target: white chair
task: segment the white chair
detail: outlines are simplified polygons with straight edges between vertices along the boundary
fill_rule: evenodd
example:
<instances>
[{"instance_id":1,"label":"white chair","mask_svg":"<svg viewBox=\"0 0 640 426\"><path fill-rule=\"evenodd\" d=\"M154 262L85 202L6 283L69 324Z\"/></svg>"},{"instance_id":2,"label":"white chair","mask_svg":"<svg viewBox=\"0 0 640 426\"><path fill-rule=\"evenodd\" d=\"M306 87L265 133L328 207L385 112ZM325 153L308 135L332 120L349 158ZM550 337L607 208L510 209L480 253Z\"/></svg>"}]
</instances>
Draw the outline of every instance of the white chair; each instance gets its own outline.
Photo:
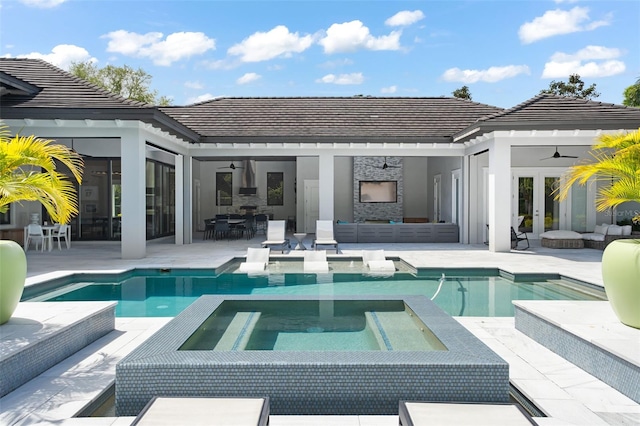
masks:
<instances>
[{"instance_id":1,"label":"white chair","mask_svg":"<svg viewBox=\"0 0 640 426\"><path fill-rule=\"evenodd\" d=\"M362 255L363 263L370 271L377 272L395 272L395 266L393 260L387 260L384 254L384 250L363 250Z\"/></svg>"},{"instance_id":2,"label":"white chair","mask_svg":"<svg viewBox=\"0 0 640 426\"><path fill-rule=\"evenodd\" d=\"M51 237L53 241L57 240L59 250L61 250L61 240L64 238L67 249L71 248L70 247L70 225L62 224L59 228L53 231Z\"/></svg>"},{"instance_id":3,"label":"white chair","mask_svg":"<svg viewBox=\"0 0 640 426\"><path fill-rule=\"evenodd\" d=\"M270 248L253 248L249 247L247 250L246 261L241 263L238 269L239 272L250 273L263 272L266 270L269 260Z\"/></svg>"},{"instance_id":4,"label":"white chair","mask_svg":"<svg viewBox=\"0 0 640 426\"><path fill-rule=\"evenodd\" d=\"M335 247L336 255L339 251L338 244L334 237L333 222L329 220L316 220L316 237L312 244L317 251L319 245L326 245Z\"/></svg>"},{"instance_id":5,"label":"white chair","mask_svg":"<svg viewBox=\"0 0 640 426\"><path fill-rule=\"evenodd\" d=\"M25 242L25 246L24 248L26 252L32 243L34 244L36 250L38 250L38 245L40 245L40 250L44 251L46 240L43 230L41 225L35 224L29 224L27 227L27 236Z\"/></svg>"},{"instance_id":6,"label":"white chair","mask_svg":"<svg viewBox=\"0 0 640 426\"><path fill-rule=\"evenodd\" d=\"M304 272L328 272L329 268L325 250L318 251L304 251Z\"/></svg>"},{"instance_id":7,"label":"white chair","mask_svg":"<svg viewBox=\"0 0 640 426\"><path fill-rule=\"evenodd\" d=\"M290 244L289 239L285 238L285 220L278 220L276 221L268 221L267 232L267 239L261 243L263 248L279 247L283 253L286 245L290 249Z\"/></svg>"}]
</instances>

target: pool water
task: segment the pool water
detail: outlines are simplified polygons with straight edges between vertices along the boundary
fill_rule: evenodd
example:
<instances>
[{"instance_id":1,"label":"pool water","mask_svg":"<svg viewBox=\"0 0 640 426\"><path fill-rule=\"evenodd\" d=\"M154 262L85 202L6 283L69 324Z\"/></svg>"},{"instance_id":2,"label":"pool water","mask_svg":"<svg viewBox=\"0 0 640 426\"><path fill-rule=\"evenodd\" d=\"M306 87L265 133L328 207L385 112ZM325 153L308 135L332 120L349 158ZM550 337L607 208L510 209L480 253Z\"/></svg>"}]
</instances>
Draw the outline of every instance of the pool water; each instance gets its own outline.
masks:
<instances>
[{"instance_id":1,"label":"pool water","mask_svg":"<svg viewBox=\"0 0 640 426\"><path fill-rule=\"evenodd\" d=\"M406 272L397 272L391 277L373 277L360 273L340 273L318 274L290 273L256 276L234 273L214 274L212 270L201 270L187 269L167 271L142 269L114 276L104 274L88 279L86 274L55 286L45 286L46 292L25 289L24 301L118 301L115 314L120 317L174 317L201 296L206 294L221 295L304 295L308 296L375 295L424 295L432 299L443 310L453 316L509 317L514 315L513 300L603 300L602 296L582 292L555 276L551 279L532 279L526 282L514 281L500 275L498 270L492 272L473 270L444 270L445 278L441 281L441 273L430 276Z\"/></svg>"},{"instance_id":2,"label":"pool water","mask_svg":"<svg viewBox=\"0 0 640 426\"><path fill-rule=\"evenodd\" d=\"M412 351L447 350L444 346L401 300L377 301L366 300L348 301L324 300L274 301L230 301L226 300L210 315L179 349L186 350L240 351L249 350L272 351Z\"/></svg>"}]
</instances>

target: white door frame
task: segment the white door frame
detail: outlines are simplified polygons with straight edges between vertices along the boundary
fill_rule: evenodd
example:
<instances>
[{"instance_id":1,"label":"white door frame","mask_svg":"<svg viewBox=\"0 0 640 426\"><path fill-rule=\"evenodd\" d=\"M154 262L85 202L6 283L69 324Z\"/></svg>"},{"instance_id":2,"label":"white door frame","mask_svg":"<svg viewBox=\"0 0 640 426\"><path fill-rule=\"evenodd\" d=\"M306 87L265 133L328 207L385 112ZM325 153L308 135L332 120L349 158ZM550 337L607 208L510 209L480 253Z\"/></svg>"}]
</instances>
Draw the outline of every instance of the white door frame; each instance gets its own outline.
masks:
<instances>
[{"instance_id":1,"label":"white door frame","mask_svg":"<svg viewBox=\"0 0 640 426\"><path fill-rule=\"evenodd\" d=\"M315 231L316 222L319 218L319 180L310 180L304 179L304 232L309 234L317 232Z\"/></svg>"},{"instance_id":2,"label":"white door frame","mask_svg":"<svg viewBox=\"0 0 640 426\"><path fill-rule=\"evenodd\" d=\"M441 219L441 196L442 188L441 184L442 180L442 174L436 174L433 178L433 222L439 222Z\"/></svg>"},{"instance_id":3,"label":"white door frame","mask_svg":"<svg viewBox=\"0 0 640 426\"><path fill-rule=\"evenodd\" d=\"M533 196L533 214L534 218L532 227L532 231L527 233L527 236L532 239L539 239L539 234L544 232L544 196L545 198L544 178L549 177L562 178L562 173L567 169L554 167L547 167L543 168L512 168L512 195L511 218L511 224L515 229L518 225L518 211L519 193L518 180L522 177L530 177L534 179ZM559 203L558 222L559 229L570 229L570 217L568 214L568 207L570 204L570 197Z\"/></svg>"},{"instance_id":4,"label":"white door frame","mask_svg":"<svg viewBox=\"0 0 640 426\"><path fill-rule=\"evenodd\" d=\"M452 202L451 210L452 214L451 222L457 224L459 228L461 226L462 210L462 192L461 169L454 169L451 173L452 180L452 184L451 188L452 194L451 198Z\"/></svg>"}]
</instances>

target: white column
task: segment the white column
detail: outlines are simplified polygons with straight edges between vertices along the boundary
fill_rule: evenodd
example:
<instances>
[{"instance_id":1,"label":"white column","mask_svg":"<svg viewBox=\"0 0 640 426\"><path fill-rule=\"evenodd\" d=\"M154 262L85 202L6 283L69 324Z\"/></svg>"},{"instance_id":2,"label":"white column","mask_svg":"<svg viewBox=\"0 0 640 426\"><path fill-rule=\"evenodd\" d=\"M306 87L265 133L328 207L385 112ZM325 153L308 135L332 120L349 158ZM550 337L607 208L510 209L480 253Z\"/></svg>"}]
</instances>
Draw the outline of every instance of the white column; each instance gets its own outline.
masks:
<instances>
[{"instance_id":1,"label":"white column","mask_svg":"<svg viewBox=\"0 0 640 426\"><path fill-rule=\"evenodd\" d=\"M470 244L470 209L470 190L469 186L471 165L470 164L470 155L465 155L462 159L462 177L461 175L462 183L462 215L459 226L460 230L460 237L459 241L464 244Z\"/></svg>"},{"instance_id":2,"label":"white column","mask_svg":"<svg viewBox=\"0 0 640 426\"><path fill-rule=\"evenodd\" d=\"M329 220L333 221L334 217L334 155L330 154L321 154L319 157L319 220Z\"/></svg>"},{"instance_id":3,"label":"white column","mask_svg":"<svg viewBox=\"0 0 640 426\"><path fill-rule=\"evenodd\" d=\"M146 257L146 186L145 141L141 133L137 128L124 132L121 138L122 195L122 220L121 253L123 259L137 259Z\"/></svg>"},{"instance_id":4,"label":"white column","mask_svg":"<svg viewBox=\"0 0 640 426\"><path fill-rule=\"evenodd\" d=\"M175 224L174 228L175 236L175 244L180 245L184 244L184 214L185 210L184 189L185 191L184 183L185 179L184 172L184 156L179 154L175 156L175 197L174 201L175 205Z\"/></svg>"},{"instance_id":5,"label":"white column","mask_svg":"<svg viewBox=\"0 0 640 426\"><path fill-rule=\"evenodd\" d=\"M489 152L489 250L493 252L509 252L511 249L511 236L510 232L511 220L511 147L508 141L504 139L500 140L495 139L490 143Z\"/></svg>"},{"instance_id":6,"label":"white column","mask_svg":"<svg viewBox=\"0 0 640 426\"><path fill-rule=\"evenodd\" d=\"M176 194L176 202L180 201L183 206L182 228L183 232L183 244L191 244L193 237L193 178L193 158L190 155L182 157L183 171L182 175L183 177L183 191L182 196L179 200Z\"/></svg>"}]
</instances>

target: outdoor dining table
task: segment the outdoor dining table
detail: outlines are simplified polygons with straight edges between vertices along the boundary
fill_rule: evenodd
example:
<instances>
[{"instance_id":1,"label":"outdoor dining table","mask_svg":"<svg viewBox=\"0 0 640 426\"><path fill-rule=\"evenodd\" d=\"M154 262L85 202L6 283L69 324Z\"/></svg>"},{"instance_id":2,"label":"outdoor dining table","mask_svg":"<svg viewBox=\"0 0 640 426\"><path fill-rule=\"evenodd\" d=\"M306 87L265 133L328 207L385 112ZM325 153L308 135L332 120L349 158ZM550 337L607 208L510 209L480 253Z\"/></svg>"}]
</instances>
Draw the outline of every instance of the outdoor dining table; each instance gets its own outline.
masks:
<instances>
[{"instance_id":1,"label":"outdoor dining table","mask_svg":"<svg viewBox=\"0 0 640 426\"><path fill-rule=\"evenodd\" d=\"M51 251L53 247L53 232L60 227L58 225L42 225L41 227L43 231L44 236L44 240L43 244L45 244L48 251ZM23 247L27 247L28 233L28 226L24 226L24 242Z\"/></svg>"}]
</instances>

